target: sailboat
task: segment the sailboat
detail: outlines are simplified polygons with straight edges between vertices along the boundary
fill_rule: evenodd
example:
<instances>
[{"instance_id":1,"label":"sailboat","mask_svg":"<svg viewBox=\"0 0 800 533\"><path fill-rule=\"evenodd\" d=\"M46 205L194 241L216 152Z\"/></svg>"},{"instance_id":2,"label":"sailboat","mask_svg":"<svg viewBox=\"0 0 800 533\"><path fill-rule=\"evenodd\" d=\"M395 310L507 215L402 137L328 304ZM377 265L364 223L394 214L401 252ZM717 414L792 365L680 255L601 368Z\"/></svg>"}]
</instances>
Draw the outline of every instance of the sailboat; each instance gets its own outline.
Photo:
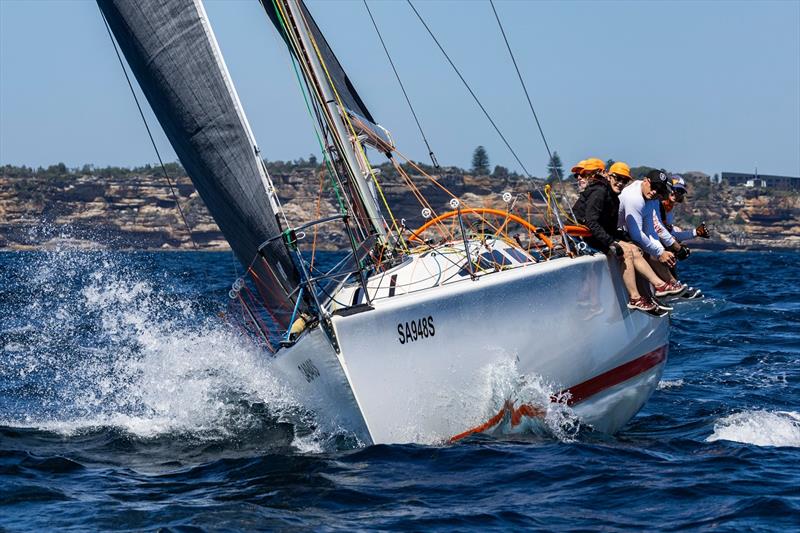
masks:
<instances>
[{"instance_id":1,"label":"sailboat","mask_svg":"<svg viewBox=\"0 0 800 533\"><path fill-rule=\"evenodd\" d=\"M536 376L552 388L552 400L569 404L582 423L602 432L615 433L637 413L655 389L667 359L669 320L629 310L618 267L603 255L591 253L580 241L581 228L569 228L558 218L559 208L548 196L547 209L556 215L551 227L539 227L508 202L503 209L470 206L452 194L448 206L433 205L418 197L425 223L413 231L393 216L366 150L382 153L408 181L410 193L418 193L403 166L392 135L375 121L302 0L261 0L262 6L288 48L317 128L328 178L337 201L338 214L295 226L286 217L200 0L97 0L108 27L180 160L246 273L233 282L230 294L233 312L269 356L272 369L321 423L353 433L363 444L449 441L542 415L544 408L507 396L488 406L475 400L487 386L487 370L510 362L521 376ZM347 253L334 267L323 270L308 245L321 225L337 225L346 242ZM428 176L443 191L447 187Z\"/></svg>"}]
</instances>

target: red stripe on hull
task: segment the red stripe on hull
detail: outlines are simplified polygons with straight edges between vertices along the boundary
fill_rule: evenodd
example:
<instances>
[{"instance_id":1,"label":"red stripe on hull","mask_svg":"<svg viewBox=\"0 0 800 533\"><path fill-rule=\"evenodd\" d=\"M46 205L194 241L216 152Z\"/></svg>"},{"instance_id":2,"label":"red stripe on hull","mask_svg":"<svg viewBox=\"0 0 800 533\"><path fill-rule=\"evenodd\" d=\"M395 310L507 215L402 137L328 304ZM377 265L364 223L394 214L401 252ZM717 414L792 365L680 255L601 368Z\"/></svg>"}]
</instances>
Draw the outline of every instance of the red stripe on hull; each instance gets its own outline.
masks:
<instances>
[{"instance_id":1,"label":"red stripe on hull","mask_svg":"<svg viewBox=\"0 0 800 533\"><path fill-rule=\"evenodd\" d=\"M635 359L592 378L579 384L564 390L559 396L566 394L571 395L566 404L571 406L583 401L590 397L622 383L651 369L665 360L667 355L667 346L665 345ZM522 416L545 416L543 410L525 403L516 409L508 399L502 409L485 423L451 437L450 442L458 441L470 435L488 430L502 421L506 416L510 416L512 426L519 425ZM557 396L552 396L551 401L558 402Z\"/></svg>"},{"instance_id":2,"label":"red stripe on hull","mask_svg":"<svg viewBox=\"0 0 800 533\"><path fill-rule=\"evenodd\" d=\"M631 361L565 390L562 394L568 393L572 396L567 402L568 406L574 405L590 397L647 371L664 361L667 355L667 346L665 345Z\"/></svg>"}]
</instances>

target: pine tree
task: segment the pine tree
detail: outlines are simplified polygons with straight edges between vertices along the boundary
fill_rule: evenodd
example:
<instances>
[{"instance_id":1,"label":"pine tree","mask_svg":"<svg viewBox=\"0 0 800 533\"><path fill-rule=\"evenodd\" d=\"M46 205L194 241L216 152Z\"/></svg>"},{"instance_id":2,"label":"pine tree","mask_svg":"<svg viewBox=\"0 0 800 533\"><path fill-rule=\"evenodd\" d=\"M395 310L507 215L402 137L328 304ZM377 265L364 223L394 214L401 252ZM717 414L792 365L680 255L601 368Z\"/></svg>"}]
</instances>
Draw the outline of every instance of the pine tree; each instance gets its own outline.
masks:
<instances>
[{"instance_id":1,"label":"pine tree","mask_svg":"<svg viewBox=\"0 0 800 533\"><path fill-rule=\"evenodd\" d=\"M477 175L489 175L489 166L490 162L486 150L483 146L479 146L473 151L472 162L472 172Z\"/></svg>"},{"instance_id":2,"label":"pine tree","mask_svg":"<svg viewBox=\"0 0 800 533\"><path fill-rule=\"evenodd\" d=\"M563 179L563 170L562 163L560 157L557 152L554 151L550 160L547 167L548 171L548 181L558 181Z\"/></svg>"}]
</instances>

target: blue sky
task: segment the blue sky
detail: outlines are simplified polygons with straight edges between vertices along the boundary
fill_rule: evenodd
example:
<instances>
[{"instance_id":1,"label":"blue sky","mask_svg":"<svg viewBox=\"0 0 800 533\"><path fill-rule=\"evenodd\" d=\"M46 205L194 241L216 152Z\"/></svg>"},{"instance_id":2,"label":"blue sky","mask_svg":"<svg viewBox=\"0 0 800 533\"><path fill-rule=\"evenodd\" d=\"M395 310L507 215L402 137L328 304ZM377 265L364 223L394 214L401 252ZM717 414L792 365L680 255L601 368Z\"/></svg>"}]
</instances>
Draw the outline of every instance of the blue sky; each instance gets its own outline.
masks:
<instances>
[{"instance_id":1,"label":"blue sky","mask_svg":"<svg viewBox=\"0 0 800 533\"><path fill-rule=\"evenodd\" d=\"M495 2L550 144L561 155L565 165L593 155L682 171L749 171L800 176L800 1L754 2L506 2ZM82 0L0 0L0 164L137 165L156 161L94 2ZM285 49L256 0L206 0L207 11L260 146L267 159L292 159L319 152ZM440 163L469 167L472 150L479 144L486 146L493 165L517 166L405 2L369 0L372 9ZM543 175L547 157L487 1L416 1L416 5L533 174ZM425 162L428 155L361 1L308 0L308 5L377 121L389 129L403 153ZM163 155L170 161L176 158L153 116L148 114Z\"/></svg>"}]
</instances>

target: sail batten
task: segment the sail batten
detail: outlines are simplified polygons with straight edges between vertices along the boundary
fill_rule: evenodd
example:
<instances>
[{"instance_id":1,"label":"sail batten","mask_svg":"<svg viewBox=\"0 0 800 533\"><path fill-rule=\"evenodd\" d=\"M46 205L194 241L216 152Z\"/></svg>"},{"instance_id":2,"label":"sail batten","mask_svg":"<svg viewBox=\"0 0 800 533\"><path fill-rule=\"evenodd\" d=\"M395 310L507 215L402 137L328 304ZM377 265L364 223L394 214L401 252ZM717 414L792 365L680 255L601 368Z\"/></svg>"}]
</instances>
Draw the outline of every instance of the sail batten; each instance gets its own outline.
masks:
<instances>
[{"instance_id":1,"label":"sail batten","mask_svg":"<svg viewBox=\"0 0 800 533\"><path fill-rule=\"evenodd\" d=\"M300 276L286 248L280 240L273 241L261 252L267 264L254 260L262 243L281 233L280 207L271 182L260 158L254 137L203 6L200 0L97 0L100 9L160 124L201 197L242 264L253 271L262 281L259 291L278 326L286 328L294 304L289 295L299 282Z\"/></svg>"}]
</instances>

